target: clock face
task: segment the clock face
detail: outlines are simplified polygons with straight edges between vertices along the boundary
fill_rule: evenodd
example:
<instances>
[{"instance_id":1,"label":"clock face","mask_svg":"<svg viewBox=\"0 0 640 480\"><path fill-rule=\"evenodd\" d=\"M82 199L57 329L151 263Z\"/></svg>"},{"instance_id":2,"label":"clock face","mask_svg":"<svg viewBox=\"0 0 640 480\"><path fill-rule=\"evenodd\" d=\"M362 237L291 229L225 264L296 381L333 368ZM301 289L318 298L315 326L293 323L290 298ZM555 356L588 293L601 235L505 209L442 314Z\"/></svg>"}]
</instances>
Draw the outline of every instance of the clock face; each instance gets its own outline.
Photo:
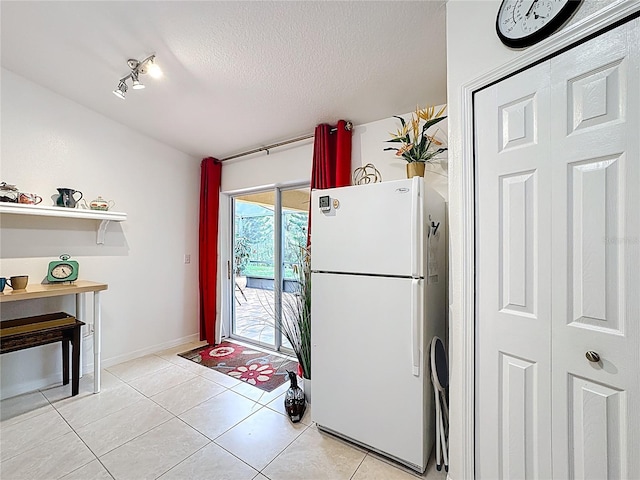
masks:
<instances>
[{"instance_id":1,"label":"clock face","mask_svg":"<svg viewBox=\"0 0 640 480\"><path fill-rule=\"evenodd\" d=\"M60 263L54 267L51 271L51 276L57 279L62 280L67 278L71 276L74 272L73 266L67 263Z\"/></svg>"},{"instance_id":2,"label":"clock face","mask_svg":"<svg viewBox=\"0 0 640 480\"><path fill-rule=\"evenodd\" d=\"M497 16L496 27L498 36L505 45L516 48L526 47L534 44L545 38L555 31L570 17L580 4L580 0L503 0Z\"/></svg>"},{"instance_id":3,"label":"clock face","mask_svg":"<svg viewBox=\"0 0 640 480\"><path fill-rule=\"evenodd\" d=\"M47 281L51 283L60 282L72 282L78 279L79 266L78 262L74 260L70 260L70 255L64 254L60 256L61 261L53 261L49 263L47 272Z\"/></svg>"}]
</instances>

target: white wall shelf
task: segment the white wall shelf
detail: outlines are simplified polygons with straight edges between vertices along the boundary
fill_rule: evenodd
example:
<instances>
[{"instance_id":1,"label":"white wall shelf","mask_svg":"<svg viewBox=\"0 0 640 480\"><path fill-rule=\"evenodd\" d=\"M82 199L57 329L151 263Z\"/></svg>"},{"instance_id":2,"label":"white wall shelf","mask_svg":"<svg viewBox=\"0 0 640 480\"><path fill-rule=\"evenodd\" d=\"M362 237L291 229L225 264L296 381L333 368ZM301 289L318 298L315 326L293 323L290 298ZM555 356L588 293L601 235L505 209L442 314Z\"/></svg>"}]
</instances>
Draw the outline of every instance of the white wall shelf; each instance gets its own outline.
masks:
<instances>
[{"instance_id":1,"label":"white wall shelf","mask_svg":"<svg viewBox=\"0 0 640 480\"><path fill-rule=\"evenodd\" d=\"M100 221L97 228L97 244L104 244L104 238L107 227L110 221L121 222L127 219L127 213L118 212L82 209L75 209L63 207L34 205L4 202L0 204L0 214L9 214L72 218L94 220Z\"/></svg>"}]
</instances>

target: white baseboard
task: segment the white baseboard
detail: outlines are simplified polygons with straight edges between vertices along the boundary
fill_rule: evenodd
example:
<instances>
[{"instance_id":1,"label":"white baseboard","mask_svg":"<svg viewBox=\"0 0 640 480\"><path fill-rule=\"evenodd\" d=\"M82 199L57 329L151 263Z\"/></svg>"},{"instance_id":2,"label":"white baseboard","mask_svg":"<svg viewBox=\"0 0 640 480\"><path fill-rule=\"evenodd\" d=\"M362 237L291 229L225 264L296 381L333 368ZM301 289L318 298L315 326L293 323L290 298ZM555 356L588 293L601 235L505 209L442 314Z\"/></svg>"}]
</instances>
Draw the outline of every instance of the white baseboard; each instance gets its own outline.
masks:
<instances>
[{"instance_id":1,"label":"white baseboard","mask_svg":"<svg viewBox=\"0 0 640 480\"><path fill-rule=\"evenodd\" d=\"M106 368L147 355L153 354L185 343L194 342L199 342L199 334L193 334L188 336L184 337L160 344L155 345L114 357L106 359L102 358L102 368Z\"/></svg>"},{"instance_id":2,"label":"white baseboard","mask_svg":"<svg viewBox=\"0 0 640 480\"><path fill-rule=\"evenodd\" d=\"M0 393L0 397L2 400L38 390L47 388L62 383L62 371L42 379L33 380L7 386L8 387L3 386Z\"/></svg>"}]
</instances>

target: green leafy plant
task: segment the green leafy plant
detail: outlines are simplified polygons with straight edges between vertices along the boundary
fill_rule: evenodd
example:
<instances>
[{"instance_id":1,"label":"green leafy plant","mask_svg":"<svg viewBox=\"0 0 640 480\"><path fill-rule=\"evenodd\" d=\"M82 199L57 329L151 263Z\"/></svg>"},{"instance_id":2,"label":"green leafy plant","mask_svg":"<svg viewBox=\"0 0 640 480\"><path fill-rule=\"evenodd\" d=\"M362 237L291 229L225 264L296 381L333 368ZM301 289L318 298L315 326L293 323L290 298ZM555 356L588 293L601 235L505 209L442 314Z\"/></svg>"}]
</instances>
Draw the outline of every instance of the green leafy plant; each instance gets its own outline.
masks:
<instances>
[{"instance_id":1,"label":"green leafy plant","mask_svg":"<svg viewBox=\"0 0 640 480\"><path fill-rule=\"evenodd\" d=\"M298 262L292 266L299 286L291 295L283 296L282 307L282 320L279 329L292 346L292 348L302 369L303 378L311 379L311 284L310 253L308 248L300 247Z\"/></svg>"},{"instance_id":2,"label":"green leafy plant","mask_svg":"<svg viewBox=\"0 0 640 480\"><path fill-rule=\"evenodd\" d=\"M236 276L240 276L246 268L250 254L250 249L248 239L245 237L235 237L234 248L235 270Z\"/></svg>"},{"instance_id":3,"label":"green leafy plant","mask_svg":"<svg viewBox=\"0 0 640 480\"><path fill-rule=\"evenodd\" d=\"M301 368L303 378L311 379L311 277L309 249L298 245L299 252L297 261L293 265L296 287L293 292L282 292L281 323L275 322L269 324L270 327L275 327L289 342ZM275 308L266 295L260 302L275 321Z\"/></svg>"},{"instance_id":4,"label":"green leafy plant","mask_svg":"<svg viewBox=\"0 0 640 480\"><path fill-rule=\"evenodd\" d=\"M434 106L429 106L423 109L417 107L410 121L406 122L402 117L393 116L401 121L401 128L395 133L390 133L392 138L386 142L400 143L400 147L389 147L384 149L384 151L392 150L396 152L396 156L401 157L409 163L416 162L427 162L431 161L438 155L448 149L434 136L427 134L426 130L448 117L442 115L447 106L443 106L437 113Z\"/></svg>"}]
</instances>

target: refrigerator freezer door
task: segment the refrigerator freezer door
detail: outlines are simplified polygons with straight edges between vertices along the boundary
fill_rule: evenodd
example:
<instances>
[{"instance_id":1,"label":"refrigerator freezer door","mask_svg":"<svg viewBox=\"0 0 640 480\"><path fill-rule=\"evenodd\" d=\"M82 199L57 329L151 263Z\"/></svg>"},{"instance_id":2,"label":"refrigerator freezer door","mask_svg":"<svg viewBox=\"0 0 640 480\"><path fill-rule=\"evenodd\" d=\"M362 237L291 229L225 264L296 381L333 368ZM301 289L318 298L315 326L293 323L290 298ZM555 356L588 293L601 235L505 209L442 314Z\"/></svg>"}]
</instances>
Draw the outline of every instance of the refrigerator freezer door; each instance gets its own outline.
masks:
<instances>
[{"instance_id":1,"label":"refrigerator freezer door","mask_svg":"<svg viewBox=\"0 0 640 480\"><path fill-rule=\"evenodd\" d=\"M311 238L312 249L311 268L316 271L422 277L423 273L423 225L422 178L410 179L366 185L312 191ZM321 211L319 205L319 198L330 196L330 211Z\"/></svg>"},{"instance_id":2,"label":"refrigerator freezer door","mask_svg":"<svg viewBox=\"0 0 640 480\"><path fill-rule=\"evenodd\" d=\"M389 278L312 273L312 351L313 419L319 426L330 430L384 453L420 471L424 470L433 442L432 436L427 433L431 424L429 417L433 393L430 389L429 370L425 368L425 344L422 339L419 344L420 374L415 377L412 350L413 330L411 297L419 302L417 306L419 315L423 318L423 295L415 299L416 291L424 291L424 281L401 278ZM421 289L413 289L413 282L418 282ZM421 321L419 335L425 337Z\"/></svg>"}]
</instances>

